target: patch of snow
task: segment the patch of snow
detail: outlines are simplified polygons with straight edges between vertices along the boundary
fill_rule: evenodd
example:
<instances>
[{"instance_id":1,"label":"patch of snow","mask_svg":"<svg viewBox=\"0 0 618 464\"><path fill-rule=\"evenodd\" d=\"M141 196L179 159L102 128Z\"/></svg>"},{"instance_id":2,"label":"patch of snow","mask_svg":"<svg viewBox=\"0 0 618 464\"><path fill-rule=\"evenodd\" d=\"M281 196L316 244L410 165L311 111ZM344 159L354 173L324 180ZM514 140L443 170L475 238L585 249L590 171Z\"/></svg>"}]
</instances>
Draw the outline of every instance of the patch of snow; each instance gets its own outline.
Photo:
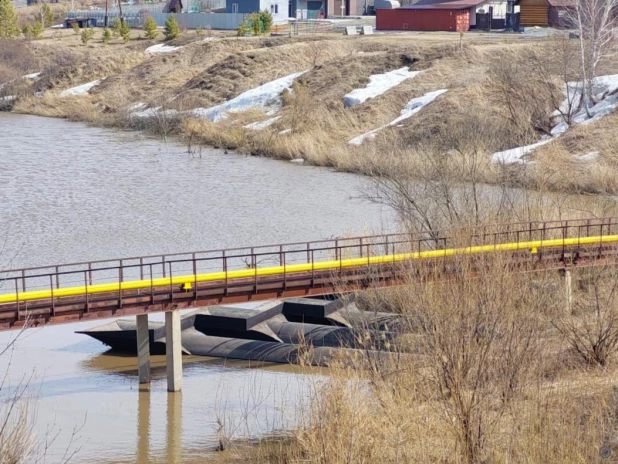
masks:
<instances>
[{"instance_id":1,"label":"patch of snow","mask_svg":"<svg viewBox=\"0 0 618 464\"><path fill-rule=\"evenodd\" d=\"M608 114L616 110L618 101L614 93L618 92L618 74L595 77L591 88L597 102L590 110L591 117L589 117L584 109L579 110L578 112L572 115L571 120L572 124L580 124L585 123L591 119L595 121ZM560 106L560 110L553 113L558 117L556 122L561 123L563 119L560 114L566 114L570 108L579 108L581 101L582 82L570 82L564 87L565 99Z\"/></svg>"},{"instance_id":2,"label":"patch of snow","mask_svg":"<svg viewBox=\"0 0 618 464\"><path fill-rule=\"evenodd\" d=\"M506 164L525 164L526 162L523 157L531 153L538 148L552 141L554 138L546 138L534 144L528 145L494 153L491 158L491 161L495 163Z\"/></svg>"},{"instance_id":3,"label":"patch of snow","mask_svg":"<svg viewBox=\"0 0 618 464\"><path fill-rule=\"evenodd\" d=\"M354 89L353 91L345 95L343 100L345 108L364 103L366 100L374 98L382 94L395 87L404 81L417 75L422 71L409 71L408 66L385 73L373 75L369 77L369 82L365 88Z\"/></svg>"},{"instance_id":4,"label":"patch of snow","mask_svg":"<svg viewBox=\"0 0 618 464\"><path fill-rule=\"evenodd\" d=\"M294 159L290 160L291 163L298 164L303 164L305 160L301 158L297 158L299 159Z\"/></svg>"},{"instance_id":5,"label":"patch of snow","mask_svg":"<svg viewBox=\"0 0 618 464\"><path fill-rule=\"evenodd\" d=\"M140 111L135 111L130 115L139 118L146 118L150 117L155 116L161 107L150 107L152 108L147 108ZM143 105L143 106L138 107L138 109L143 108L147 105Z\"/></svg>"},{"instance_id":6,"label":"patch of snow","mask_svg":"<svg viewBox=\"0 0 618 464\"><path fill-rule=\"evenodd\" d=\"M103 81L100 79L68 89L59 94L61 98L65 97L74 96L79 96L88 94L90 90L94 87L99 85Z\"/></svg>"},{"instance_id":7,"label":"patch of snow","mask_svg":"<svg viewBox=\"0 0 618 464\"><path fill-rule=\"evenodd\" d=\"M550 133L552 137L555 137L563 134L569 127L569 126L566 122L562 121L554 127L552 128Z\"/></svg>"},{"instance_id":8,"label":"patch of snow","mask_svg":"<svg viewBox=\"0 0 618 464\"><path fill-rule=\"evenodd\" d=\"M280 135L284 135L292 132L292 129L290 128L288 129L283 130L278 133Z\"/></svg>"},{"instance_id":9,"label":"patch of snow","mask_svg":"<svg viewBox=\"0 0 618 464\"><path fill-rule=\"evenodd\" d=\"M39 72L35 73L33 73L22 76L23 78L28 79L35 79L40 76L41 73Z\"/></svg>"},{"instance_id":10,"label":"patch of snow","mask_svg":"<svg viewBox=\"0 0 618 464\"><path fill-rule=\"evenodd\" d=\"M614 112L618 107L618 97L615 95L611 95L606 97L598 103L593 106L590 110L592 117L588 119L584 110L583 114L584 118L580 117L573 118L580 124L588 124L597 121L606 116Z\"/></svg>"},{"instance_id":11,"label":"patch of snow","mask_svg":"<svg viewBox=\"0 0 618 464\"><path fill-rule=\"evenodd\" d=\"M60 29L64 28L64 24L59 24L57 25L52 25L51 28L54 29Z\"/></svg>"},{"instance_id":12,"label":"patch of snow","mask_svg":"<svg viewBox=\"0 0 618 464\"><path fill-rule=\"evenodd\" d=\"M577 161L591 161L596 159L601 154L597 151L593 151L585 154L577 155L573 155L573 158Z\"/></svg>"},{"instance_id":13,"label":"patch of snow","mask_svg":"<svg viewBox=\"0 0 618 464\"><path fill-rule=\"evenodd\" d=\"M39 92L35 92L34 96L38 98L41 98L43 96L43 92L41 91L37 91Z\"/></svg>"},{"instance_id":14,"label":"patch of snow","mask_svg":"<svg viewBox=\"0 0 618 464\"><path fill-rule=\"evenodd\" d=\"M5 97L0 97L0 100L7 102L11 102L16 100L17 98L17 96L3 96Z\"/></svg>"},{"instance_id":15,"label":"patch of snow","mask_svg":"<svg viewBox=\"0 0 618 464\"><path fill-rule=\"evenodd\" d=\"M147 107L147 104L142 102L138 102L131 105L126 108L129 111L135 111L143 109Z\"/></svg>"},{"instance_id":16,"label":"patch of snow","mask_svg":"<svg viewBox=\"0 0 618 464\"><path fill-rule=\"evenodd\" d=\"M253 130L261 130L267 128L281 118L281 116L277 116L272 118L271 118L264 121L260 121L249 124L243 127L245 128Z\"/></svg>"},{"instance_id":17,"label":"patch of snow","mask_svg":"<svg viewBox=\"0 0 618 464\"><path fill-rule=\"evenodd\" d=\"M613 75L609 75L601 76L595 78L593 84L593 92L596 92L597 97L614 93L614 92L618 91L618 74Z\"/></svg>"},{"instance_id":18,"label":"patch of snow","mask_svg":"<svg viewBox=\"0 0 618 464\"><path fill-rule=\"evenodd\" d=\"M136 111L130 114L131 116L139 119L147 118L151 118L156 116L163 117L173 117L178 115L178 111L171 109L161 111L161 107L155 107L153 108L147 108L141 111Z\"/></svg>"},{"instance_id":19,"label":"patch of snow","mask_svg":"<svg viewBox=\"0 0 618 464\"><path fill-rule=\"evenodd\" d=\"M188 112L196 117L208 119L213 122L217 122L227 117L227 112L239 112L254 108L267 108L271 109L275 108L279 109L281 105L281 93L285 90L289 89L295 79L305 72L298 72L272 81L247 91L228 101L219 105L208 108L197 108Z\"/></svg>"},{"instance_id":20,"label":"patch of snow","mask_svg":"<svg viewBox=\"0 0 618 464\"><path fill-rule=\"evenodd\" d=\"M347 143L355 145L360 145L367 139L375 138L378 132L389 126L395 126L417 113L427 105L435 100L439 96L447 92L446 88L439 90L427 93L421 97L415 98L409 101L400 113L400 116L389 123L371 131L354 138Z\"/></svg>"},{"instance_id":21,"label":"patch of snow","mask_svg":"<svg viewBox=\"0 0 618 464\"><path fill-rule=\"evenodd\" d=\"M145 52L150 54L165 53L169 53L174 52L184 47L180 46L176 46L178 47L161 44L157 44L152 46L151 46L146 49Z\"/></svg>"},{"instance_id":22,"label":"patch of snow","mask_svg":"<svg viewBox=\"0 0 618 464\"><path fill-rule=\"evenodd\" d=\"M526 162L521 158L541 146L560 136L568 130L569 126L561 115L568 113L569 108L579 108L581 101L582 82L569 82L565 87L565 100L561 103L560 108L553 113L555 125L550 132L551 138L544 139L534 144L522 147L518 147L501 152L494 153L491 158L493 162L507 164L521 164ZM571 125L588 124L596 121L618 109L618 95L614 95L618 90L618 75L597 76L593 81L592 90L598 103L591 107L588 115L585 109L581 109L571 116ZM592 160L597 156L579 155L578 160Z\"/></svg>"}]
</instances>

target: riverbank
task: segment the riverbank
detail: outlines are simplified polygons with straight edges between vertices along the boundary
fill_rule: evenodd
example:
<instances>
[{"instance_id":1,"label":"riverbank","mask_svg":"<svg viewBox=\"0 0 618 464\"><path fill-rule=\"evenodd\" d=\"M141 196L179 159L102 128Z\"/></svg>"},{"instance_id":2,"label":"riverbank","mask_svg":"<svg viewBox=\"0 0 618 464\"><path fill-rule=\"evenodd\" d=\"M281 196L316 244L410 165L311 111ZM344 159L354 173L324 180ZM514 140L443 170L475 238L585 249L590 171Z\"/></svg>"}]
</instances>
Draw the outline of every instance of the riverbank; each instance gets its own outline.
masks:
<instances>
[{"instance_id":1,"label":"riverbank","mask_svg":"<svg viewBox=\"0 0 618 464\"><path fill-rule=\"evenodd\" d=\"M192 32L149 52L155 42L139 38L140 31L132 31L136 39L126 44L115 42L106 46L97 39L85 47L71 31L62 31L62 37L19 43L21 53L11 65L14 71L1 91L15 112L65 118L98 126L149 131L162 137L177 137L197 153L200 146L222 147L243 153L304 162L372 176L405 176L423 180L435 177L437 167L451 171L454 182L478 182L571 193L613 194L618 192L618 166L615 155L618 142L611 128L618 120L614 113L585 125L576 126L535 150L498 163L494 154L535 143L551 132L555 123L552 114L563 99L556 49L577 45L567 39L532 39L517 35L468 33L460 47L458 34L401 34L347 37L336 34L310 34L298 37L235 38L218 34L200 38ZM392 85L395 70L406 70L410 75ZM603 74L618 72L610 62L603 66ZM226 117L214 116L213 108L225 104L216 114L234 111ZM292 76L284 82L272 93L273 81ZM22 75L41 73L31 79L18 79Z\"/></svg>"},{"instance_id":2,"label":"riverbank","mask_svg":"<svg viewBox=\"0 0 618 464\"><path fill-rule=\"evenodd\" d=\"M502 258L484 260L482 272L462 264L461 274L453 279L428 285L411 278L405 287L368 293L372 305L388 307L403 319L399 341L407 343L404 352L393 347L394 356L379 362L360 356L345 360L339 367L330 371L328 382L312 382L296 420L297 428L275 440L268 438L255 442L233 441L233 434L220 441L227 450L212 457L212 462L324 463L397 462L475 463L494 462L600 463L618 452L616 437L616 374L617 370L615 268L572 269L573 291L570 305L564 294L564 281L555 270L526 274L504 273L510 264Z\"/></svg>"}]
</instances>

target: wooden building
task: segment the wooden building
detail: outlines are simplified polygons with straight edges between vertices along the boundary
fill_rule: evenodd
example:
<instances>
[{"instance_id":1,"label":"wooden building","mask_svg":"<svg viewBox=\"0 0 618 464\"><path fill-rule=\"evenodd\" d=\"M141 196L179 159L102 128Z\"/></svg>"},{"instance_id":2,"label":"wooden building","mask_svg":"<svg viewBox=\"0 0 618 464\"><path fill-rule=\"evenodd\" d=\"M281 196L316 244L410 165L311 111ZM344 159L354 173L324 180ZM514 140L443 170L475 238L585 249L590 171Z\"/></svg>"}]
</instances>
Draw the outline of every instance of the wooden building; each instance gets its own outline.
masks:
<instances>
[{"instance_id":1,"label":"wooden building","mask_svg":"<svg viewBox=\"0 0 618 464\"><path fill-rule=\"evenodd\" d=\"M573 7L573 0L519 0L515 3L520 6L520 24L525 27L532 27L536 26L545 27L549 26L558 28L569 27L568 13Z\"/></svg>"}]
</instances>

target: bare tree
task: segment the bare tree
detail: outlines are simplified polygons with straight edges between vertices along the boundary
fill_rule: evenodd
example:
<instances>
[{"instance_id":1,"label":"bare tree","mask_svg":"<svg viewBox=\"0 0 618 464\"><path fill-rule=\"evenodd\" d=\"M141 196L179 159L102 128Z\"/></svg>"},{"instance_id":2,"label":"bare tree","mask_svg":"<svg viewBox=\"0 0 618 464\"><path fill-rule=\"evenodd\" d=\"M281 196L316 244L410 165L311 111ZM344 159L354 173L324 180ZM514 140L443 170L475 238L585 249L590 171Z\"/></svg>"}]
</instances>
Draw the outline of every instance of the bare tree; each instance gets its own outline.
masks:
<instances>
[{"instance_id":1,"label":"bare tree","mask_svg":"<svg viewBox=\"0 0 618 464\"><path fill-rule=\"evenodd\" d=\"M585 363L592 365L605 366L618 351L618 286L616 282L616 270L612 267L579 271L582 273L580 281L585 283L584 290L576 296L572 314L566 314L552 323L564 337L566 341Z\"/></svg>"},{"instance_id":2,"label":"bare tree","mask_svg":"<svg viewBox=\"0 0 618 464\"><path fill-rule=\"evenodd\" d=\"M618 7L618 0L574 0L574 5L568 16L578 31L579 35L580 61L582 73L582 105L589 117L591 116L590 109L596 103L593 88L594 80L597 75L598 67L601 62L614 54L616 50L616 44L615 29L617 25L616 11Z\"/></svg>"}]
</instances>

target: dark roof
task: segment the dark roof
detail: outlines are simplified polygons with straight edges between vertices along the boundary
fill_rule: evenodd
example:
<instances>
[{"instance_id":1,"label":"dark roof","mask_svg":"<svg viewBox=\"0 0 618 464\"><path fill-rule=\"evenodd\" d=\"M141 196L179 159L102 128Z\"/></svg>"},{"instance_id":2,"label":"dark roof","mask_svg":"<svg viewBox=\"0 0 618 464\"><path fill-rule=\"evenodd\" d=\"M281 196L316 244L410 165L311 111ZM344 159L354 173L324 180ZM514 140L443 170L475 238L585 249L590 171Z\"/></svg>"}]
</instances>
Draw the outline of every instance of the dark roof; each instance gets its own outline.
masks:
<instances>
[{"instance_id":1,"label":"dark roof","mask_svg":"<svg viewBox=\"0 0 618 464\"><path fill-rule=\"evenodd\" d=\"M420 0L419 2L401 7L401 9L453 9L451 10L467 9L478 5L487 0Z\"/></svg>"},{"instance_id":2,"label":"dark roof","mask_svg":"<svg viewBox=\"0 0 618 464\"><path fill-rule=\"evenodd\" d=\"M575 5L575 0L545 0L550 6L558 8L567 8L574 7ZM514 4L519 5L521 2L521 0L516 0Z\"/></svg>"},{"instance_id":3,"label":"dark roof","mask_svg":"<svg viewBox=\"0 0 618 464\"><path fill-rule=\"evenodd\" d=\"M547 0L547 1L551 6L556 7L574 7L575 5L575 1L573 0Z\"/></svg>"}]
</instances>

